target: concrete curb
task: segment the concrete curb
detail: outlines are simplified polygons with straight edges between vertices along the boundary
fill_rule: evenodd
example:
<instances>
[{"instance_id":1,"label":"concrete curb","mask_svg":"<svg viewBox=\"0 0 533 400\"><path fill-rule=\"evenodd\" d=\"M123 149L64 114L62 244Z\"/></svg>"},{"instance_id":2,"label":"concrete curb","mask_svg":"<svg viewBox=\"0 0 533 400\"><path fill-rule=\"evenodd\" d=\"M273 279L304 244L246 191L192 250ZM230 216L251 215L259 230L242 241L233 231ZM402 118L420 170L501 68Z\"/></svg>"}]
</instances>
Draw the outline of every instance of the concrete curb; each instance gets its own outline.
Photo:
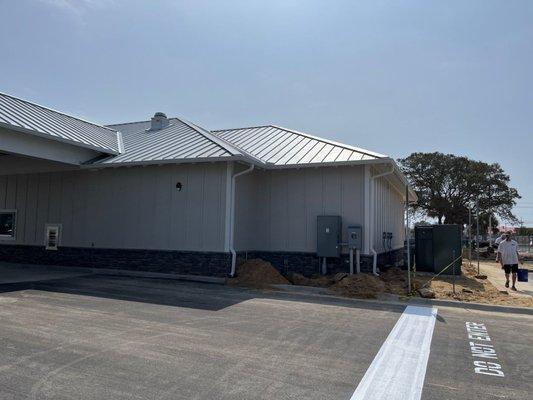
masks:
<instances>
[{"instance_id":1,"label":"concrete curb","mask_svg":"<svg viewBox=\"0 0 533 400\"><path fill-rule=\"evenodd\" d=\"M414 305L437 306L457 308L472 309L481 311L498 312L506 312L518 314L533 315L533 308L496 305L470 302L462 302L454 300L428 299L415 297L409 298L406 297L405 301L399 300L367 299L350 298L328 294L327 289L321 288L292 285L274 285L272 286L287 293L298 295L327 298L331 300L361 302L368 302L384 304L399 305Z\"/></svg>"},{"instance_id":2,"label":"concrete curb","mask_svg":"<svg viewBox=\"0 0 533 400\"><path fill-rule=\"evenodd\" d=\"M495 312L507 312L519 314L533 315L533 308L494 305L479 303L462 302L454 300L431 299L417 298L408 298L404 301L400 300L372 299L361 299L338 296L331 294L325 288L294 285L272 285L272 287L285 293L289 293L294 295L309 296L337 301L348 302L366 302L406 306L407 304L461 308ZM80 273L81 274L102 275L132 277L155 279L165 279L225 285L225 278L196 275L183 275L153 272L137 271L115 269L36 265L32 264L21 264L0 262L0 267L2 265L20 268L33 268L38 267L48 271ZM47 280L39 280L35 281L26 281L20 282L0 283L0 291L6 291L23 290L33 284L46 281ZM54 277L50 280L66 279Z\"/></svg>"}]
</instances>

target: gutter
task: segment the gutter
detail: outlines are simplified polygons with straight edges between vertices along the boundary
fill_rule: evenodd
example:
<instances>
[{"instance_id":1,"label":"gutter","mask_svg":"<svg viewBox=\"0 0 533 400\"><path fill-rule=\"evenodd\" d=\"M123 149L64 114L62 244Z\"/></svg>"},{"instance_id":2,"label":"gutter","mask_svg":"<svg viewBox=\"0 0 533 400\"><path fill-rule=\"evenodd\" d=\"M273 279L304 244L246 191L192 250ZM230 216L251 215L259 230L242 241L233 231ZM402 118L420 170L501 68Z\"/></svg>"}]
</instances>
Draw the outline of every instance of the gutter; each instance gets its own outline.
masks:
<instances>
[{"instance_id":1,"label":"gutter","mask_svg":"<svg viewBox=\"0 0 533 400\"><path fill-rule=\"evenodd\" d=\"M250 164L249 168L236 174L232 175L231 186L230 212L229 243L229 250L232 256L231 266L230 277L234 277L236 270L236 261L237 255L234 246L234 237L235 215L235 196L236 178L243 175L247 174L253 171L255 167L255 164Z\"/></svg>"},{"instance_id":2,"label":"gutter","mask_svg":"<svg viewBox=\"0 0 533 400\"><path fill-rule=\"evenodd\" d=\"M373 275L378 276L377 267L377 253L374 248L374 242L375 218L374 212L375 204L375 180L382 177L393 174L395 172L395 168L394 164L390 164L390 170L370 177L370 216L371 220L370 227L370 252L373 257Z\"/></svg>"}]
</instances>

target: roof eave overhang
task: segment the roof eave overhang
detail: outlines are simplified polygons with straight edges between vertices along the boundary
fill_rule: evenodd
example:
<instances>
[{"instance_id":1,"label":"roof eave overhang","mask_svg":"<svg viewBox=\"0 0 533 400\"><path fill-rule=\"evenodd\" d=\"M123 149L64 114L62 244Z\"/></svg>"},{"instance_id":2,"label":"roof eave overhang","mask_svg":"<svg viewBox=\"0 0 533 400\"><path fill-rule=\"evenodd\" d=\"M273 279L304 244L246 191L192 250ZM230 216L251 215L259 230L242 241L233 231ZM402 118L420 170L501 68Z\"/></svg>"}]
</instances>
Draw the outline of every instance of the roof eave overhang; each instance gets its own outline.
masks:
<instances>
[{"instance_id":1,"label":"roof eave overhang","mask_svg":"<svg viewBox=\"0 0 533 400\"><path fill-rule=\"evenodd\" d=\"M47 134L41 132L10 124L5 123L0 121L0 127L10 130L19 132L24 133L35 136L48 140L64 143L78 147L84 148L100 152L101 153L112 155L117 155L121 152L113 150L109 148L97 146L89 144L71 140Z\"/></svg>"},{"instance_id":2,"label":"roof eave overhang","mask_svg":"<svg viewBox=\"0 0 533 400\"><path fill-rule=\"evenodd\" d=\"M190 158L181 159L145 160L141 161L107 162L101 160L98 162L89 162L81 165L82 168L87 169L98 169L118 167L148 166L153 165L182 164L207 163L236 161L254 165L258 167L265 168L264 163L257 163L254 161L240 155L235 156Z\"/></svg>"}]
</instances>

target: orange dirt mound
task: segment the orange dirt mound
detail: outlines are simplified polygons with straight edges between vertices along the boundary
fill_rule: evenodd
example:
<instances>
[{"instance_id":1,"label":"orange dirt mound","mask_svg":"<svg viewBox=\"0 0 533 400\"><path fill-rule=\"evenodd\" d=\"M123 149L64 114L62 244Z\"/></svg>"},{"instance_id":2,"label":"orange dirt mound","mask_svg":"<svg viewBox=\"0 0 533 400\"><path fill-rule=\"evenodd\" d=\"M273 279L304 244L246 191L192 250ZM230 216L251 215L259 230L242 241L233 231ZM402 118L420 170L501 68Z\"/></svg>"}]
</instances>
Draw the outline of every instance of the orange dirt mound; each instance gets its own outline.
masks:
<instances>
[{"instance_id":1,"label":"orange dirt mound","mask_svg":"<svg viewBox=\"0 0 533 400\"><path fill-rule=\"evenodd\" d=\"M244 286L262 288L268 287L274 284L290 284L290 282L277 271L275 267L270 263L261 259L251 259L237 266L236 274L235 278L228 279L227 283L230 285L239 286Z\"/></svg>"},{"instance_id":2,"label":"orange dirt mound","mask_svg":"<svg viewBox=\"0 0 533 400\"><path fill-rule=\"evenodd\" d=\"M393 267L388 269L387 271L380 274L380 278L385 284L385 292L400 295L406 295L408 291L407 278L407 271L404 271L397 267Z\"/></svg>"},{"instance_id":3,"label":"orange dirt mound","mask_svg":"<svg viewBox=\"0 0 533 400\"><path fill-rule=\"evenodd\" d=\"M350 275L332 285L329 289L333 292L347 297L366 298L375 298L385 290L385 283L371 274L361 273L354 275Z\"/></svg>"},{"instance_id":4,"label":"orange dirt mound","mask_svg":"<svg viewBox=\"0 0 533 400\"><path fill-rule=\"evenodd\" d=\"M469 265L468 260L462 263L462 275L456 277L455 282L456 290L453 294L453 277L448 275L444 276L442 275L435 278L426 286L435 293L436 299L451 299L466 302L472 302L523 307L533 307L533 298L529 296L525 296L519 297L510 295L509 292L502 293L487 279L482 279L476 278L477 272L477 268L473 265ZM418 272L416 278L416 284L420 287L430 280L434 275L427 273Z\"/></svg>"},{"instance_id":5,"label":"orange dirt mound","mask_svg":"<svg viewBox=\"0 0 533 400\"><path fill-rule=\"evenodd\" d=\"M327 287L332 285L333 281L329 277L325 276L313 276L310 278L304 276L304 275L297 273L290 273L288 279L295 285L309 286L318 287Z\"/></svg>"}]
</instances>

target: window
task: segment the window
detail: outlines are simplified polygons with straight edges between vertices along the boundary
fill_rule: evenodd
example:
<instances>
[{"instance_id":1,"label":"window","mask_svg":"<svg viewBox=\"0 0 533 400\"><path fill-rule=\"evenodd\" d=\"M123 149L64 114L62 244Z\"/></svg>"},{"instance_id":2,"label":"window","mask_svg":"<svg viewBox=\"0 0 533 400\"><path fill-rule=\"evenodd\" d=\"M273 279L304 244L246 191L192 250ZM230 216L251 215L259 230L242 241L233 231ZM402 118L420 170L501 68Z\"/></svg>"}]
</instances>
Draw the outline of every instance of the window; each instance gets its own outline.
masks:
<instances>
[{"instance_id":1,"label":"window","mask_svg":"<svg viewBox=\"0 0 533 400\"><path fill-rule=\"evenodd\" d=\"M16 224L16 210L0 210L0 240L13 239L15 238Z\"/></svg>"}]
</instances>

